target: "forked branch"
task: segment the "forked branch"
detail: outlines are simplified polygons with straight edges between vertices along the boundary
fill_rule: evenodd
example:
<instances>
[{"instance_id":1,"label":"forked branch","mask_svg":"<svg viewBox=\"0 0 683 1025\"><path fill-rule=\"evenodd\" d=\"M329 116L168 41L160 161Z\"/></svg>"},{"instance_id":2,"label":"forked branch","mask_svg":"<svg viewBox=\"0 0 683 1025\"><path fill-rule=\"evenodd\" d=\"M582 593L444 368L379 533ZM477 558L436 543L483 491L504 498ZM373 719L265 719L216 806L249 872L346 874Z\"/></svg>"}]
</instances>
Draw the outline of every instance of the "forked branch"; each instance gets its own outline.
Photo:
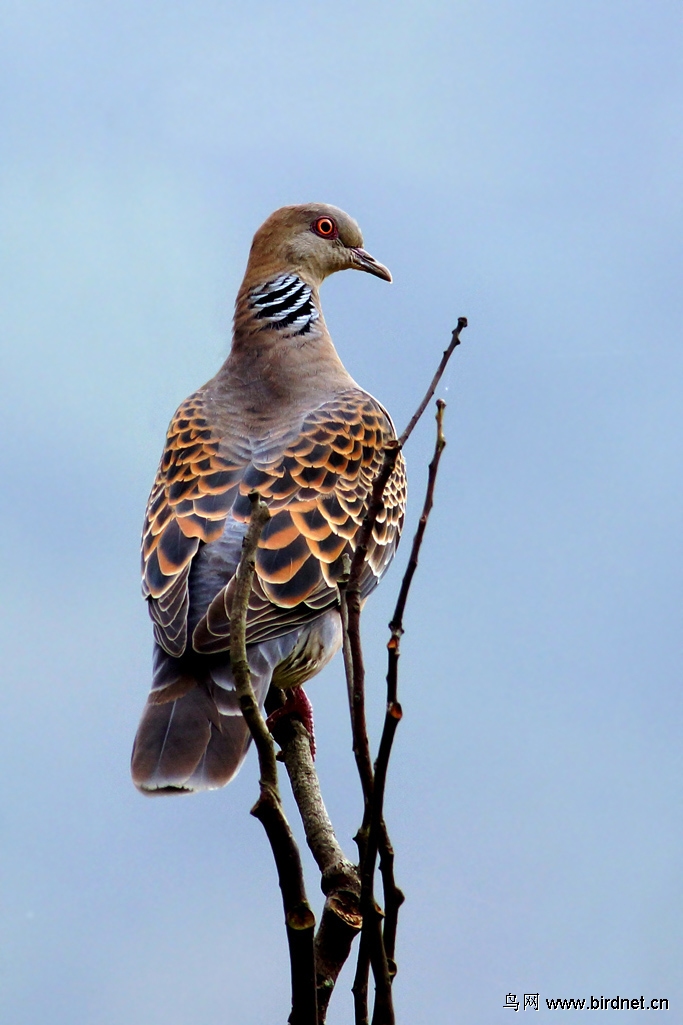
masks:
<instances>
[{"instance_id":1,"label":"forked branch","mask_svg":"<svg viewBox=\"0 0 683 1025\"><path fill-rule=\"evenodd\" d=\"M276 863L285 914L292 978L292 1008L289 1025L323 1025L332 989L349 954L353 937L362 930L354 988L355 1022L360 1025L368 1024L368 978L371 965L376 986L372 1025L394 1025L391 984L396 971L394 956L398 910L405 898L393 879L394 854L383 818L385 784L394 735L402 714L398 696L398 663L404 611L433 500L438 463L445 443L442 426L445 403L437 401L437 442L429 470L426 497L392 620L388 645L387 706L377 759L372 766L365 714L365 674L360 636L360 579L377 518L383 508L383 495L401 450L430 401L468 320L461 317L423 400L398 440L387 446L380 471L373 483L368 509L360 529L353 560L348 560L339 586L344 657L353 735L353 747L364 799L363 823L358 831L359 870L348 861L338 843L324 805L306 731L300 722L282 718L273 729L302 819L307 841L321 873L321 884L326 899L319 930L314 939L315 920L306 897L299 851L281 805L274 743L254 695L246 652L246 617L260 535L270 513L257 495L251 495L252 515L242 551L231 612L231 661L241 708L257 749L260 769L260 795L252 811L265 827ZM383 884L385 913L377 906L374 894L375 868L378 854ZM281 692L272 687L267 701L281 702Z\"/></svg>"},{"instance_id":2,"label":"forked branch","mask_svg":"<svg viewBox=\"0 0 683 1025\"><path fill-rule=\"evenodd\" d=\"M395 884L393 870L394 855L383 817L383 802L387 770L395 731L402 714L398 698L398 662L404 610L433 499L435 480L445 441L442 428L445 403L437 401L437 438L434 456L430 464L426 498L391 624L385 721L376 764L372 769L365 717L364 668L360 632L360 579L376 520L383 507L383 495L400 450L409 437L432 397L454 350L460 342L460 334L467 325L467 318L461 317L424 398L397 442L387 447L382 467L373 484L371 500L361 528L348 579L339 590L344 638L344 651L353 735L353 748L364 794L364 817L356 838L359 847L361 878L361 908L363 923L356 974L353 987L356 1025L368 1025L368 977L371 964L375 981L375 1000L372 1025L394 1025L391 985L396 969L394 954L398 910L405 897ZM375 865L379 851L386 911L384 923L374 896Z\"/></svg>"}]
</instances>

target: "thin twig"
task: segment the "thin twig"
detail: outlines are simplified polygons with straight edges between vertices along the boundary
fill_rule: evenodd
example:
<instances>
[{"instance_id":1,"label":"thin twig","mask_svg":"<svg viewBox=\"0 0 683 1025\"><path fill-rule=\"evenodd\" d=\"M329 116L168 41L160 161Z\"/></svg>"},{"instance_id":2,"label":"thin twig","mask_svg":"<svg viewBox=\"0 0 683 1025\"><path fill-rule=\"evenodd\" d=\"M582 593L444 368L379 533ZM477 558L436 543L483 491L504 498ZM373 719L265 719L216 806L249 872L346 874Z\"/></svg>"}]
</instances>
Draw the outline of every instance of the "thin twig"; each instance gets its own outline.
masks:
<instances>
[{"instance_id":1,"label":"thin twig","mask_svg":"<svg viewBox=\"0 0 683 1025\"><path fill-rule=\"evenodd\" d=\"M360 614L361 608L359 578L358 570L350 596L348 588L352 567L351 559L345 555L343 573L338 582L342 628L342 644L352 730L353 753L355 757L364 799L364 809L363 822L354 838L358 848L361 870L364 863L374 781L365 713L364 688L365 673L360 636ZM370 948L368 927L362 932L352 992L354 999L354 1020L357 1025L368 1025L368 987L370 963ZM389 468L381 486L380 497L393 467L393 460L390 465L385 461L381 473ZM361 877L361 923L365 912L367 919L367 908L364 903ZM365 541L365 552L374 521L371 520ZM358 564L362 570L363 560Z\"/></svg>"},{"instance_id":2,"label":"thin twig","mask_svg":"<svg viewBox=\"0 0 683 1025\"><path fill-rule=\"evenodd\" d=\"M260 772L260 786L271 790L279 800L277 769L273 739L258 706L252 684L246 649L246 620L255 567L255 557L261 533L270 516L268 508L255 492L249 496L252 508L249 527L243 541L241 557L236 574L230 621L230 648L231 664L242 713L246 721L257 749Z\"/></svg>"},{"instance_id":3,"label":"thin twig","mask_svg":"<svg viewBox=\"0 0 683 1025\"><path fill-rule=\"evenodd\" d=\"M383 874L383 882L389 886L388 894L393 898L392 920L389 933L392 950L392 963L390 967L387 946L381 934L381 921L374 899L374 882L375 866L380 839L387 836L383 818L383 805L388 765L396 729L403 713L398 699L398 661L400 654L400 641L403 631L403 616L410 587L418 562L419 553L433 502L434 490L439 463L445 444L443 429L444 401L437 400L437 435L433 458L429 465L427 490L422 512L415 535L408 564L402 582L393 618L390 625L391 635L388 645L387 702L384 725L373 773L373 787L370 805L370 825L361 870L361 909L363 916L363 933L367 933L367 946L375 980L375 1000L371 1025L393 1025L394 1019L391 988L395 967L393 956L397 910L400 904L393 879L393 865L391 874Z\"/></svg>"},{"instance_id":4,"label":"thin twig","mask_svg":"<svg viewBox=\"0 0 683 1025\"><path fill-rule=\"evenodd\" d=\"M437 434L433 456L429 465L427 487L422 513L419 520L390 627L391 635L388 643L387 702L384 726L374 770L374 781L370 835L368 843L368 858L372 857L375 844L379 845L386 914L383 931L384 945L392 978L395 973L394 951L398 910L404 899L402 892L396 887L393 875L393 852L383 820L383 803L387 770L395 732L403 712L398 699L398 663L400 656L400 640L403 633L403 617L410 588L416 568L429 516L433 506L435 485L441 456L446 443L443 431L443 420L446 404L438 399L436 416Z\"/></svg>"},{"instance_id":5,"label":"thin twig","mask_svg":"<svg viewBox=\"0 0 683 1025\"><path fill-rule=\"evenodd\" d=\"M418 562L419 553L430 513L433 505L434 489L441 455L446 444L443 432L443 420L446 403L440 399L436 402L437 408L436 418L437 432L434 454L428 468L428 485L423 508L414 539L408 564L401 585L394 613L390 625L392 637L389 643L390 656L395 651L395 657L390 661L394 668L389 694L389 700L395 700L396 686L396 666L398 658L398 642L403 631L403 617L409 591ZM391 647L394 635L396 639L396 647Z\"/></svg>"},{"instance_id":6,"label":"thin twig","mask_svg":"<svg viewBox=\"0 0 683 1025\"><path fill-rule=\"evenodd\" d=\"M456 327L452 333L452 338L448 347L444 352L441 360L428 389L421 403L405 429L399 438L399 445L404 446L417 423L423 414L433 395L454 350L460 343L460 333L466 328L468 323L467 318L460 316Z\"/></svg>"},{"instance_id":7,"label":"thin twig","mask_svg":"<svg viewBox=\"0 0 683 1025\"><path fill-rule=\"evenodd\" d=\"M356 1025L368 1025L368 970L372 963L376 992L372 1025L393 1025L394 1018L391 995L391 982L396 970L394 955L397 918L404 896L395 884L393 870L394 855L382 814L385 779L395 730L402 713L397 700L397 682L398 642L387 678L388 691L387 710L378 759L374 769L368 765L370 758L364 703L364 671L360 631L360 580L374 526L383 505L383 495L400 450L408 439L431 399L453 352L460 342L460 334L467 325L467 319L461 316L424 398L398 440L387 446L382 466L373 483L370 502L361 528L348 579L340 592L346 675L351 701L353 744L364 796L363 823L356 838L359 848L361 872L361 908L363 923L355 980L353 986ZM379 910L374 899L374 872L378 849L386 904L390 917L382 933ZM401 624L409 587L416 565L410 563L399 596ZM441 427L444 406L440 403L437 414L439 458L444 443ZM413 545L416 559L426 524L425 520L416 549ZM428 495L431 509L434 482Z\"/></svg>"},{"instance_id":8,"label":"thin twig","mask_svg":"<svg viewBox=\"0 0 683 1025\"><path fill-rule=\"evenodd\" d=\"M369 932L366 928L365 932L361 931L357 962L352 991L354 1003L354 1025L369 1025L368 1006L368 994L370 963L370 941Z\"/></svg>"},{"instance_id":9,"label":"thin twig","mask_svg":"<svg viewBox=\"0 0 683 1025\"><path fill-rule=\"evenodd\" d=\"M368 810L372 792L372 766L365 714L364 691L364 678L365 674L362 649L360 642L360 622L361 602L359 582L356 578L349 594L349 583L353 565L348 556L344 556L344 571L338 583L342 629L342 645L352 729L353 752L355 757L363 794L365 809Z\"/></svg>"},{"instance_id":10,"label":"thin twig","mask_svg":"<svg viewBox=\"0 0 683 1025\"><path fill-rule=\"evenodd\" d=\"M259 797L251 812L263 825L273 852L282 896L290 958L292 995L292 1008L289 1020L290 1025L317 1025L317 1003L314 942L315 919L306 896L299 850L283 810L279 792L274 743L261 712L253 690L246 648L246 618L255 567L255 554L263 527L270 517L268 509L257 494L250 494L252 510L250 524L244 540L231 609L231 664L241 710L257 749L260 770Z\"/></svg>"},{"instance_id":11,"label":"thin twig","mask_svg":"<svg viewBox=\"0 0 683 1025\"><path fill-rule=\"evenodd\" d=\"M380 824L379 846L380 868L384 897L384 906L385 916L383 926L383 940L386 953L389 973L392 979L396 975L397 969L395 958L395 947L399 909L405 900L405 896L401 889L396 885L394 873L394 851L383 819Z\"/></svg>"},{"instance_id":12,"label":"thin twig","mask_svg":"<svg viewBox=\"0 0 683 1025\"><path fill-rule=\"evenodd\" d=\"M364 796L366 816L372 792L372 770L364 703L364 669L360 633L360 612L361 608L360 579L367 558L368 548L379 513L383 510L383 495L399 454L425 410L444 372L451 355L460 343L460 336L467 324L467 317L460 316L450 342L445 351L424 397L405 429L397 440L389 442L385 449L382 465L373 482L369 503L358 536L352 561L339 582L344 658L349 695L354 751Z\"/></svg>"}]
</instances>

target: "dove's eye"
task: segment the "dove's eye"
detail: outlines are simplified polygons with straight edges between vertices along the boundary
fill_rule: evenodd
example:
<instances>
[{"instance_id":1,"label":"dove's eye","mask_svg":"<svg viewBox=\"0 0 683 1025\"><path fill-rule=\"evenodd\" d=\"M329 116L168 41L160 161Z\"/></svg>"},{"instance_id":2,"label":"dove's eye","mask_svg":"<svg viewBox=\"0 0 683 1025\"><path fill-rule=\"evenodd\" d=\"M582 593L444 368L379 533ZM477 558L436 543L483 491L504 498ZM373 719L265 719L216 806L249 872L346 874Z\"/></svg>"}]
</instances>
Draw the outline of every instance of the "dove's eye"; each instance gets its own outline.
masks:
<instances>
[{"instance_id":1,"label":"dove's eye","mask_svg":"<svg viewBox=\"0 0 683 1025\"><path fill-rule=\"evenodd\" d=\"M338 234L336 223L330 217L320 217L312 225L313 230L320 236L326 238L336 238Z\"/></svg>"}]
</instances>

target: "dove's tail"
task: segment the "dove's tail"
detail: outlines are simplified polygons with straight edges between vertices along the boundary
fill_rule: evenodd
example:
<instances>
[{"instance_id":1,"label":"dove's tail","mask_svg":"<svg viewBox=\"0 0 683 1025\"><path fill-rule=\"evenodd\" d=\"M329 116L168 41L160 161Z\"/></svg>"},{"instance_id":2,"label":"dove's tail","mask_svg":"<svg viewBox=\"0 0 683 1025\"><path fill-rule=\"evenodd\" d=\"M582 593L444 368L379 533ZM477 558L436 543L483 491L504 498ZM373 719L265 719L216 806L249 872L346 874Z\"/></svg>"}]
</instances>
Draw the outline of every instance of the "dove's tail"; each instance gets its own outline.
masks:
<instances>
[{"instance_id":1,"label":"dove's tail","mask_svg":"<svg viewBox=\"0 0 683 1025\"><path fill-rule=\"evenodd\" d=\"M202 656L192 653L176 659L155 644L154 674L153 685L138 728L132 752L131 769L133 781L140 791L149 795L181 793L217 788L225 785L236 775L246 755L250 739L249 731L240 711L228 655ZM253 688L260 705L264 701L280 652L263 651L260 645L249 651Z\"/></svg>"}]
</instances>

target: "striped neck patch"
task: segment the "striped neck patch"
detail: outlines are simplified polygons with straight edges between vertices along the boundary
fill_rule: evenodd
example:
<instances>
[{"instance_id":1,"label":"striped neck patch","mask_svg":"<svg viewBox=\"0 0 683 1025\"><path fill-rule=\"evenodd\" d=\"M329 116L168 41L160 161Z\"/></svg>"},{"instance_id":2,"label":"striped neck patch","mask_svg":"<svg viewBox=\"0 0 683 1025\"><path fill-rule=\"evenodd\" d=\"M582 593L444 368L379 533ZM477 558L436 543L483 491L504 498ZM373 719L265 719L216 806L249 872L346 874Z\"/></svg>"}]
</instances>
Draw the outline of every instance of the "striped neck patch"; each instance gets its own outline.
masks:
<instances>
[{"instance_id":1,"label":"striped neck patch","mask_svg":"<svg viewBox=\"0 0 683 1025\"><path fill-rule=\"evenodd\" d=\"M265 321L264 327L271 327L279 329L289 329L290 333L300 335L307 333L320 315L311 298L312 288L295 275L285 274L260 285L250 291L248 302L257 319Z\"/></svg>"}]
</instances>

